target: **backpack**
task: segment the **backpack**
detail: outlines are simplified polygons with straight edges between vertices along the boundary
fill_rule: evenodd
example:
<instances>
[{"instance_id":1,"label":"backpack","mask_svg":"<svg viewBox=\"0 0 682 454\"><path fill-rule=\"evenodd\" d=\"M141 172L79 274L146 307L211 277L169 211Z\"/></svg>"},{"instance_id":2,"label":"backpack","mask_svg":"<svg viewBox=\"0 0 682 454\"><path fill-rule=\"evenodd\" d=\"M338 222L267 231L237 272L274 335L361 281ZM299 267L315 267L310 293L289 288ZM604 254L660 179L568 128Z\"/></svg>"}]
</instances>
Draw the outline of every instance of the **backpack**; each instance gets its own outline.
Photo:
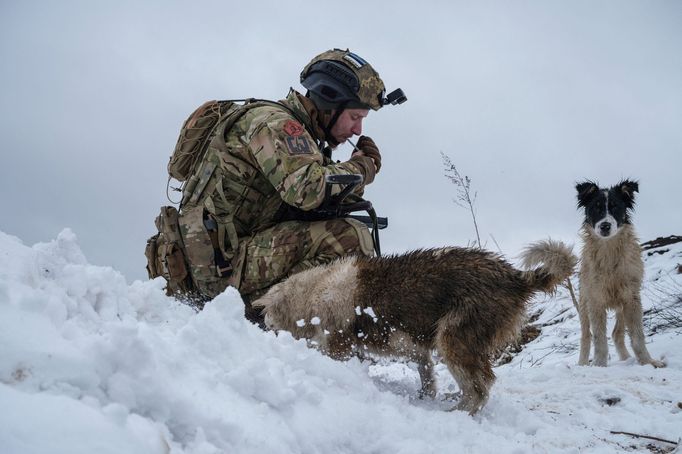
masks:
<instances>
[{"instance_id":1,"label":"backpack","mask_svg":"<svg viewBox=\"0 0 682 454\"><path fill-rule=\"evenodd\" d=\"M228 121L223 131L228 132L244 113L251 108L266 105L274 105L287 110L294 114L289 108L280 103L260 99L250 98L241 100L233 100L209 101L203 104L192 113L183 124L178 140L171 156L167 167L169 178L173 178L181 182L185 182L194 174L196 165L200 162L205 153L217 127L223 120Z\"/></svg>"},{"instance_id":2,"label":"backpack","mask_svg":"<svg viewBox=\"0 0 682 454\"><path fill-rule=\"evenodd\" d=\"M231 101L217 101L213 100L203 104L192 113L183 124L176 145L170 158L167 168L169 176L181 182L186 181L191 175L194 168L203 156L213 132L220 121L240 106Z\"/></svg>"}]
</instances>

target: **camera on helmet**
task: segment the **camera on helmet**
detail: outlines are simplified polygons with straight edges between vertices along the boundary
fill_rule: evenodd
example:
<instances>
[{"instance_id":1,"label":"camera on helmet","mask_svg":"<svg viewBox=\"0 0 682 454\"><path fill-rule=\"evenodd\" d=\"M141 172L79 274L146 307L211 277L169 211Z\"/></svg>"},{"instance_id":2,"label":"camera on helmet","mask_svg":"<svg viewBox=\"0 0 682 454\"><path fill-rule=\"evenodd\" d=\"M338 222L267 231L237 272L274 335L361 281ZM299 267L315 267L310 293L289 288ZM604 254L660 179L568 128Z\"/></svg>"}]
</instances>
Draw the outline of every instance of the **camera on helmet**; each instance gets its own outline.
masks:
<instances>
[{"instance_id":1,"label":"camera on helmet","mask_svg":"<svg viewBox=\"0 0 682 454\"><path fill-rule=\"evenodd\" d=\"M398 88L387 95L383 100L383 105L389 104L396 105L404 103L407 99L407 98L402 89Z\"/></svg>"}]
</instances>

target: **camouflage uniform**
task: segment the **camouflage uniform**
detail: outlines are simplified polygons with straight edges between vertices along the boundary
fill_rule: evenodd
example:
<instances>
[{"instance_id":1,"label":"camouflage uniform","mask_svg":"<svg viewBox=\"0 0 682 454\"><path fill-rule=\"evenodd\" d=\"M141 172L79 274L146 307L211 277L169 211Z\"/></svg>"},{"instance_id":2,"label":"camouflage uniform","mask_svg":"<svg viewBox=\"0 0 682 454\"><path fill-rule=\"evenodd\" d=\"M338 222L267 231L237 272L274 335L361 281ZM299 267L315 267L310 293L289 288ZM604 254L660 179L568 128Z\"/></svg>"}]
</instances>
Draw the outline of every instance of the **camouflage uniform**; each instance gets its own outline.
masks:
<instances>
[{"instance_id":1,"label":"camouflage uniform","mask_svg":"<svg viewBox=\"0 0 682 454\"><path fill-rule=\"evenodd\" d=\"M193 278L203 296L212 298L230 285L236 287L247 301L288 275L347 254L373 255L372 237L364 224L349 218L342 218L315 222L293 221L282 222L281 216L283 204L306 211L318 208L325 198L325 176L337 174L361 174L364 182L355 192L361 194L365 185L374 181L375 169L372 160L365 156L354 156L347 162L333 163L329 157L325 157L319 147L324 135L318 124L319 113L311 101L292 89L286 99L281 102L291 110L275 105L265 105L249 109L228 132L218 128L197 171L184 188L180 214L180 224ZM333 185L332 195L342 189ZM215 229L206 228L206 219Z\"/></svg>"}]
</instances>

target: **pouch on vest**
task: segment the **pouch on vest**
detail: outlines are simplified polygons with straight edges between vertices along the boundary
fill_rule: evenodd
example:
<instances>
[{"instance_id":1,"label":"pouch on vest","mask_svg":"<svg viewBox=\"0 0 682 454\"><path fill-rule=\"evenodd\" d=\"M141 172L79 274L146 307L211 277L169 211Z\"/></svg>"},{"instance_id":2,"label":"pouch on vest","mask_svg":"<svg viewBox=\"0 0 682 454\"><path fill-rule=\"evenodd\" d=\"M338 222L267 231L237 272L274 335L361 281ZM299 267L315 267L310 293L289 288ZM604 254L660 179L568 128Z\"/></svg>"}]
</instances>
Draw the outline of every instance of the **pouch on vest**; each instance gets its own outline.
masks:
<instances>
[{"instance_id":1,"label":"pouch on vest","mask_svg":"<svg viewBox=\"0 0 682 454\"><path fill-rule=\"evenodd\" d=\"M179 221L192 280L196 285L196 290L205 297L212 298L227 288L228 284L228 279L232 271L231 264L225 261L222 254L217 246L217 240L218 230L213 228L212 218L208 217L202 205L184 209L179 216Z\"/></svg>"},{"instance_id":2,"label":"pouch on vest","mask_svg":"<svg viewBox=\"0 0 682 454\"><path fill-rule=\"evenodd\" d=\"M179 293L188 294L196 291L187 267L187 260L184 253L183 244L178 221L178 212L173 206L164 206L155 221L158 233L148 239L145 254L147 261L147 268L148 274L151 279L161 276L167 281L166 292L169 296Z\"/></svg>"}]
</instances>

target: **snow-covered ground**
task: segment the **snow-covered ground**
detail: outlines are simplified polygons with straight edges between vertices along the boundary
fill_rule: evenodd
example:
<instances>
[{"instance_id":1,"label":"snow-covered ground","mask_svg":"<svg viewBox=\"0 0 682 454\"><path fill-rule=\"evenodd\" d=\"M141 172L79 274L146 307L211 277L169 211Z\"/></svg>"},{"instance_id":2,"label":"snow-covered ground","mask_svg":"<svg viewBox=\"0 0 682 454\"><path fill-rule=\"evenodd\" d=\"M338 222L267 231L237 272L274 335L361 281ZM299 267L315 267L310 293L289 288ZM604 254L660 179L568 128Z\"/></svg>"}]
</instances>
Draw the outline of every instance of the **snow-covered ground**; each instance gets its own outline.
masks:
<instances>
[{"instance_id":1,"label":"snow-covered ground","mask_svg":"<svg viewBox=\"0 0 682 454\"><path fill-rule=\"evenodd\" d=\"M495 369L498 377L487 406L473 418L461 412L444 411L453 405L443 397L458 390L443 364L438 364L439 394L435 401L417 399L418 375L413 364L389 363L334 362L285 334L264 333L242 319L242 301L231 288L197 313L163 294L163 280L127 284L115 269L88 265L73 233L66 229L53 242L27 246L18 239L0 232L0 448L1 454L74 453L261 453L567 453L672 452L676 445L612 432L629 432L676 441L682 436L682 338L679 329L659 330L647 340L653 357L665 357L669 367L660 369L612 359L608 368L577 367L579 324L571 301L564 292L551 299L538 299L529 310L540 314L535 324L544 325L541 335L508 363ZM671 303L673 293L681 294L682 275L675 273L682 260L682 242L663 254L646 255L647 278L643 294L645 309Z\"/></svg>"}]
</instances>

